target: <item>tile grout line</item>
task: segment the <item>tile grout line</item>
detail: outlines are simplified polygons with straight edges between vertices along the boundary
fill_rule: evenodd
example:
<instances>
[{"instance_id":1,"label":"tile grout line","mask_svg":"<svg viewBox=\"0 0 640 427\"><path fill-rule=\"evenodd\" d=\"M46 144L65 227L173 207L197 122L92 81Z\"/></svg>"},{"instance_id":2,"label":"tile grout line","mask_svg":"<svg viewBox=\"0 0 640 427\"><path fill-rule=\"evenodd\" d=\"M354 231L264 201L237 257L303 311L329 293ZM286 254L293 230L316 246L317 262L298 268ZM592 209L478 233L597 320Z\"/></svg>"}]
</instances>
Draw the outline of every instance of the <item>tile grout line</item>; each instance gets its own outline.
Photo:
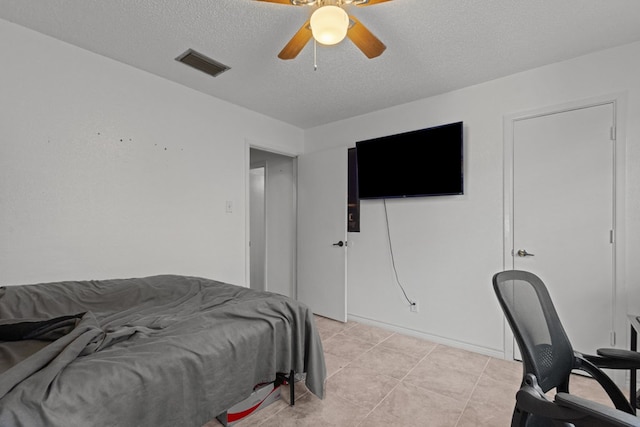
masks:
<instances>
[{"instance_id":1,"label":"tile grout line","mask_svg":"<svg viewBox=\"0 0 640 427\"><path fill-rule=\"evenodd\" d=\"M460 422L465 411L480 381L481 381L482 375L491 361L491 358L488 358L487 362L485 364L471 390L469 396L466 400L463 407L461 412L457 420L456 421L455 426L457 427Z\"/></svg>"},{"instance_id":2,"label":"tile grout line","mask_svg":"<svg viewBox=\"0 0 640 427\"><path fill-rule=\"evenodd\" d=\"M389 390L389 391L366 415L360 423L358 423L357 427L360 427L365 420L379 407L394 390L398 388L398 387L417 366L430 355L439 344L437 344L427 352L401 379L399 379L397 384ZM380 344L386 340L385 338ZM396 334L395 332L392 336ZM391 336L387 338L388 340Z\"/></svg>"},{"instance_id":3,"label":"tile grout line","mask_svg":"<svg viewBox=\"0 0 640 427\"><path fill-rule=\"evenodd\" d=\"M357 425L357 427L361 426L362 424L369 416L384 400L388 395L392 391L397 387L397 383L396 386L392 387L390 391L369 411ZM381 341L370 349L366 351L359 356L359 357L371 351L375 348L377 347L392 336L396 334L394 332L393 334ZM347 366L348 366L353 363L353 361L357 359L357 358L348 363Z\"/></svg>"},{"instance_id":4,"label":"tile grout line","mask_svg":"<svg viewBox=\"0 0 640 427\"><path fill-rule=\"evenodd\" d=\"M342 368L338 371L342 370L352 364L356 360L360 357L370 352L374 349L379 346L397 333L393 332L390 336L384 339L376 344L368 350L363 353L357 357L350 361ZM399 383L395 385L397 386L392 387L388 393L371 409L357 425L357 426L361 426L362 424L369 416L385 399L398 385Z\"/></svg>"},{"instance_id":5,"label":"tile grout line","mask_svg":"<svg viewBox=\"0 0 640 427\"><path fill-rule=\"evenodd\" d=\"M327 380L345 369L350 366L358 359L364 355L372 351L383 343L388 340L395 335L399 335L395 332L392 332L390 335L372 346L372 347L346 363L345 366L341 367L332 374L326 378ZM375 405L373 409L368 412L360 423L358 423L358 426L377 408L392 391L397 387L401 380L399 380L398 384L390 389L390 391ZM344 333L344 329L343 331L338 332L331 336L327 340L336 336L337 335L342 334L346 337L358 340L358 341L367 342L364 340L362 340L356 337L352 337ZM352 404L360 406L358 403L352 402L350 400L342 399ZM385 348L382 345L381 348ZM338 357L340 356L334 355Z\"/></svg>"}]
</instances>

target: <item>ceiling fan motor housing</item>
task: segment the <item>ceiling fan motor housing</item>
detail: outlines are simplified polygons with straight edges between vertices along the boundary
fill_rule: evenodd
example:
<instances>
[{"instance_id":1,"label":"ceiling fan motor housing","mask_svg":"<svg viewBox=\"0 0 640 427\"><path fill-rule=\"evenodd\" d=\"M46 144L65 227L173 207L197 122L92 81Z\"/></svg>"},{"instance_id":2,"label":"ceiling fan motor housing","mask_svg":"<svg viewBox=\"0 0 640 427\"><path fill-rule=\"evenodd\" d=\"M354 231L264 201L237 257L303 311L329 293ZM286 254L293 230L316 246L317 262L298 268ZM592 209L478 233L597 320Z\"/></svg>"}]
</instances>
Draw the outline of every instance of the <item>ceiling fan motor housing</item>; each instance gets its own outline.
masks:
<instances>
[{"instance_id":1,"label":"ceiling fan motor housing","mask_svg":"<svg viewBox=\"0 0 640 427\"><path fill-rule=\"evenodd\" d=\"M380 56L385 51L386 46L356 18L346 12L345 7L356 6L368 6L388 2L393 0L257 0L255 1L283 4L290 4L296 6L312 6L314 9L310 19L305 22L289 41L278 55L279 59L288 60L294 59L312 38L321 44L336 45L347 36L365 56L370 59Z\"/></svg>"}]
</instances>

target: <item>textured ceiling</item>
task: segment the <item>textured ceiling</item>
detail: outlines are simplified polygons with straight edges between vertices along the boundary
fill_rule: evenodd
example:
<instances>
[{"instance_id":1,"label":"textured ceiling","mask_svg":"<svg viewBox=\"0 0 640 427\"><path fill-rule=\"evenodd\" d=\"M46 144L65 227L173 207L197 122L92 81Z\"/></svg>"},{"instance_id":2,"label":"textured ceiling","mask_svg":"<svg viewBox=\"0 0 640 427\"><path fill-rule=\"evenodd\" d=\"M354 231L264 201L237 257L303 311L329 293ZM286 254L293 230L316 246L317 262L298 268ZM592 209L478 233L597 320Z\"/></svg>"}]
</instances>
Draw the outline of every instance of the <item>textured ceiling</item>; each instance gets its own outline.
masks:
<instances>
[{"instance_id":1,"label":"textured ceiling","mask_svg":"<svg viewBox=\"0 0 640 427\"><path fill-rule=\"evenodd\" d=\"M313 68L313 43L309 43L296 59L288 61L279 60L276 55L310 15L311 8L244 0L0 0L0 18L10 21L222 99L305 129L441 93L610 47L640 40L640 0L395 0L367 7L349 7L348 12L354 15L388 46L379 58L368 60L348 39L334 47L317 46L318 71ZM173 60L190 47L232 68L214 79Z\"/></svg>"}]
</instances>

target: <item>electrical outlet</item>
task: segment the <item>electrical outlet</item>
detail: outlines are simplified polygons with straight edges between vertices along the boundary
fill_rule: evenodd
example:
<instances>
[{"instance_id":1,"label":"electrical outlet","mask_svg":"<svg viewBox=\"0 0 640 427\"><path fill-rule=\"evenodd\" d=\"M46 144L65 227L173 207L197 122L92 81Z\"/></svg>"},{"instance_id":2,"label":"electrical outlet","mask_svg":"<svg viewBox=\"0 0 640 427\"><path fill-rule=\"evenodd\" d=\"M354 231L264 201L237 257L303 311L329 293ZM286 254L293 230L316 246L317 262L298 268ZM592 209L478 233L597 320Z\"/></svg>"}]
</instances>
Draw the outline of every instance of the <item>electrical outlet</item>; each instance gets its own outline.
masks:
<instances>
[{"instance_id":1,"label":"electrical outlet","mask_svg":"<svg viewBox=\"0 0 640 427\"><path fill-rule=\"evenodd\" d=\"M419 302L416 300L414 300L410 305L410 310L411 312L418 313L419 311Z\"/></svg>"},{"instance_id":2,"label":"electrical outlet","mask_svg":"<svg viewBox=\"0 0 640 427\"><path fill-rule=\"evenodd\" d=\"M233 211L233 205L232 201L226 201L225 205L225 209L226 213L232 213Z\"/></svg>"}]
</instances>

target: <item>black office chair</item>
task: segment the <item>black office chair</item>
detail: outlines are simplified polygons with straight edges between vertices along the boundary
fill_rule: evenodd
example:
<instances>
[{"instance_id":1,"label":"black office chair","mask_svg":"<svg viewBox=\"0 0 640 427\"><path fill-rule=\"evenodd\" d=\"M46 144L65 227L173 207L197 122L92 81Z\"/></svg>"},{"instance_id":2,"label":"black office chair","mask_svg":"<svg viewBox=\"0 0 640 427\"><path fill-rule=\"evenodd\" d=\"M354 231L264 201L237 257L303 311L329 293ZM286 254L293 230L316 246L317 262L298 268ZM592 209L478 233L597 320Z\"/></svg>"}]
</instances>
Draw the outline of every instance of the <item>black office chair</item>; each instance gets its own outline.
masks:
<instances>
[{"instance_id":1,"label":"black office chair","mask_svg":"<svg viewBox=\"0 0 640 427\"><path fill-rule=\"evenodd\" d=\"M523 366L523 381L520 389L516 394L516 404L512 420L511 427L566 426L640 426L640 418L635 417L633 408L620 390L607 375L580 353L574 352L563 328L545 285L536 275L523 271L513 270L497 273L493 278L494 289L522 354ZM616 409L569 394L569 378L573 369L585 371L601 385L612 401ZM600 360L612 367L616 362L612 359L592 356L593 360ZM544 393L555 388L557 392L553 401L548 399ZM629 368L629 361L621 361L617 367Z\"/></svg>"}]
</instances>

